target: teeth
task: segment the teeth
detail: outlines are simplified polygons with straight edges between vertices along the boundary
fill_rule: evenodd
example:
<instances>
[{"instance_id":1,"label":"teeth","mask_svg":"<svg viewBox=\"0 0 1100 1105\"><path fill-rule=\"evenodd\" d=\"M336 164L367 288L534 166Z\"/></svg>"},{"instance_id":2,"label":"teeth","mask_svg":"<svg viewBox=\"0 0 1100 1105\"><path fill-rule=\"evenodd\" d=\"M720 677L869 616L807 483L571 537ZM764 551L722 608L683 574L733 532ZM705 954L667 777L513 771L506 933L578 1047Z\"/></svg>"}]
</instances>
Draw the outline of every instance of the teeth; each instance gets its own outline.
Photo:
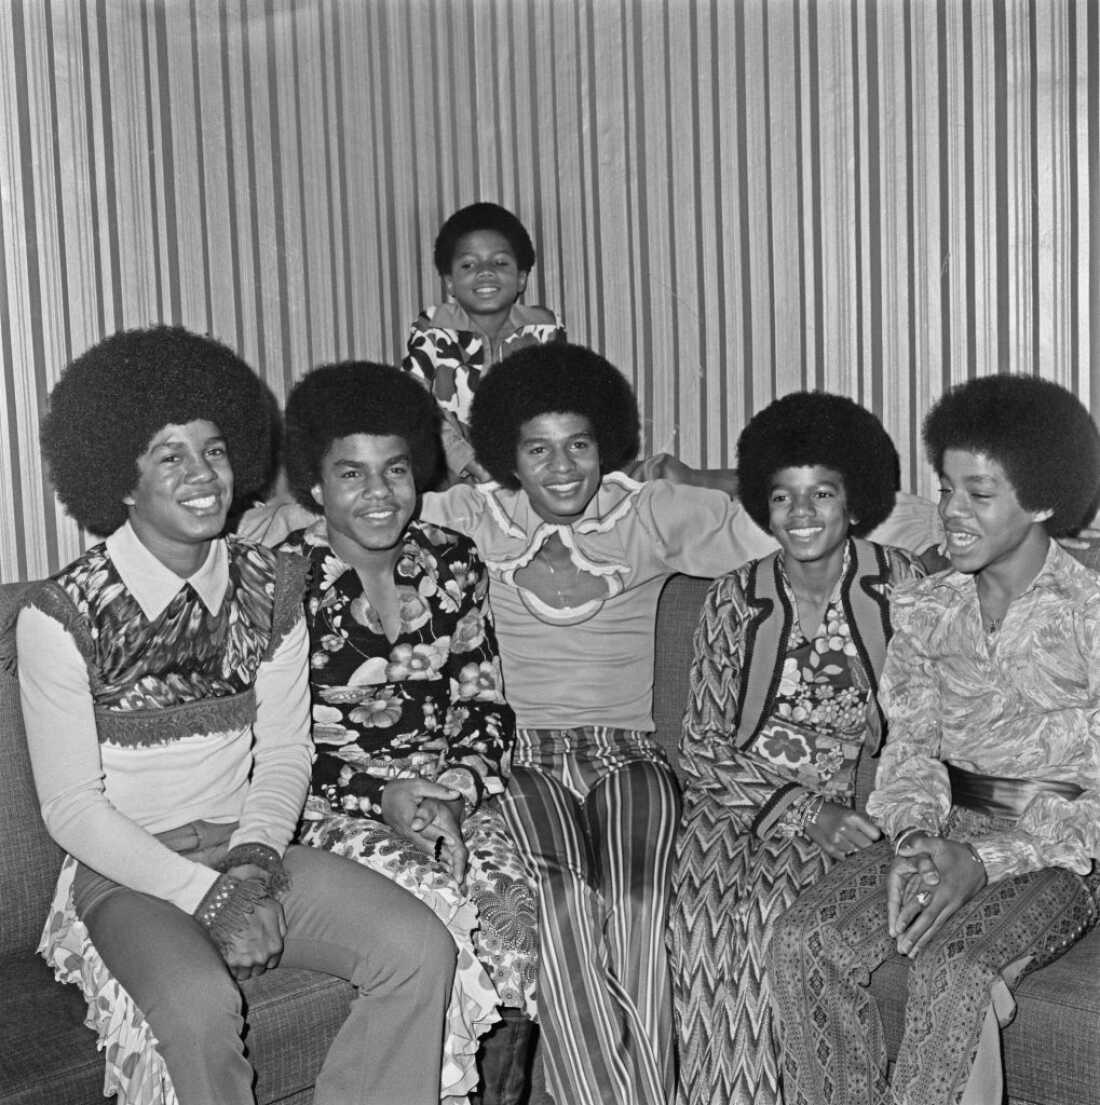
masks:
<instances>
[{"instance_id":1,"label":"teeth","mask_svg":"<svg viewBox=\"0 0 1100 1105\"><path fill-rule=\"evenodd\" d=\"M214 506L217 500L215 495L209 495L187 501L184 505L189 508L203 510Z\"/></svg>"},{"instance_id":2,"label":"teeth","mask_svg":"<svg viewBox=\"0 0 1100 1105\"><path fill-rule=\"evenodd\" d=\"M968 548L978 541L978 536L966 533L948 532L946 536L949 545L962 549Z\"/></svg>"},{"instance_id":3,"label":"teeth","mask_svg":"<svg viewBox=\"0 0 1100 1105\"><path fill-rule=\"evenodd\" d=\"M811 537L821 532L820 527L811 527L809 528L805 528L789 529L788 532L793 536L800 538Z\"/></svg>"}]
</instances>

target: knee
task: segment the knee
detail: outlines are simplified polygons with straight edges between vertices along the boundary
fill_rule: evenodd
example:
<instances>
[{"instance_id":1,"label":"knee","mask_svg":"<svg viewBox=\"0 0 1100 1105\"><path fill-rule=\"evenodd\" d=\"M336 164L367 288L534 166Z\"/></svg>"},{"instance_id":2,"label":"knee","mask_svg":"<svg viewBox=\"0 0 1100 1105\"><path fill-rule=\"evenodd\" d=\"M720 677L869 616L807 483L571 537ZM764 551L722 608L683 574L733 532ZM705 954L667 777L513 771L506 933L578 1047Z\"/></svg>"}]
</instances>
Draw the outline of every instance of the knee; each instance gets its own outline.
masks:
<instances>
[{"instance_id":1,"label":"knee","mask_svg":"<svg viewBox=\"0 0 1100 1105\"><path fill-rule=\"evenodd\" d=\"M241 990L227 969L220 963L193 965L188 969L179 971L143 1012L154 1034L164 1049L171 1051L173 1045L186 1046L192 1054L210 1054L227 1043L238 1049L243 1020Z\"/></svg>"}]
</instances>

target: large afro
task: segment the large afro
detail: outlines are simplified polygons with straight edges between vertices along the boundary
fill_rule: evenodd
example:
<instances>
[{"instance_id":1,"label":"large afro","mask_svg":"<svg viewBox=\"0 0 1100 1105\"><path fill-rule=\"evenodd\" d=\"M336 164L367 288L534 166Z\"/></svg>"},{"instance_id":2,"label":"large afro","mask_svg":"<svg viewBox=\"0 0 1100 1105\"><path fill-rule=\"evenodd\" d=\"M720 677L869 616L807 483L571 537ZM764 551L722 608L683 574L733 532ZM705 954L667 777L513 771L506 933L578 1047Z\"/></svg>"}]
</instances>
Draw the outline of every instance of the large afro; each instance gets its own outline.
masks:
<instances>
[{"instance_id":1,"label":"large afro","mask_svg":"<svg viewBox=\"0 0 1100 1105\"><path fill-rule=\"evenodd\" d=\"M286 403L284 458L288 483L298 502L317 514L321 509L312 496L312 488L320 482L323 459L335 440L355 434L403 437L409 449L414 481L418 490L422 490L436 479L439 459L439 411L430 393L412 377L392 366L364 361L350 361L314 368L293 388Z\"/></svg>"},{"instance_id":2,"label":"large afro","mask_svg":"<svg viewBox=\"0 0 1100 1105\"><path fill-rule=\"evenodd\" d=\"M459 209L444 222L435 241L433 260L438 273L444 277L450 274L459 240L467 234L489 229L498 232L508 241L520 272L530 272L534 266L536 258L534 247L529 234L518 218L502 206L488 202L478 202Z\"/></svg>"},{"instance_id":3,"label":"large afro","mask_svg":"<svg viewBox=\"0 0 1100 1105\"><path fill-rule=\"evenodd\" d=\"M97 536L110 535L126 521L128 513L122 499L133 491L138 479L137 459L145 453L153 436L167 425L183 425L199 419L215 423L226 440L238 501L262 488L270 469L273 405L269 391L246 363L224 344L179 327L159 326L120 332L105 338L69 364L50 395L48 412L41 425L41 445L58 497L79 524Z\"/></svg>"},{"instance_id":4,"label":"large afro","mask_svg":"<svg viewBox=\"0 0 1100 1105\"><path fill-rule=\"evenodd\" d=\"M633 389L620 372L605 359L587 347L566 343L550 343L523 348L510 355L481 379L471 407L470 438L478 460L502 486L517 490L520 485L515 473L517 449L521 425L543 414L575 414L587 418L597 443L603 473L623 466L636 456L639 446L639 417Z\"/></svg>"},{"instance_id":5,"label":"large afro","mask_svg":"<svg viewBox=\"0 0 1100 1105\"><path fill-rule=\"evenodd\" d=\"M842 475L850 515L855 519L850 528L853 535L862 536L877 527L893 510L900 472L899 458L892 440L876 416L847 397L817 391L792 393L771 403L750 420L740 436L737 447L739 494L747 512L762 529L770 531L769 500L774 474L787 467L824 466Z\"/></svg>"},{"instance_id":6,"label":"large afro","mask_svg":"<svg viewBox=\"0 0 1100 1105\"><path fill-rule=\"evenodd\" d=\"M1100 435L1088 411L1072 393L1047 379L1023 375L997 374L974 379L955 386L943 395L924 420L923 434L927 457L938 474L942 475L945 450L957 449L980 454L998 462L1014 488L1020 505L1027 511L1053 510L1044 527L1054 537L1081 527L1095 509L1100 479Z\"/></svg>"}]
</instances>

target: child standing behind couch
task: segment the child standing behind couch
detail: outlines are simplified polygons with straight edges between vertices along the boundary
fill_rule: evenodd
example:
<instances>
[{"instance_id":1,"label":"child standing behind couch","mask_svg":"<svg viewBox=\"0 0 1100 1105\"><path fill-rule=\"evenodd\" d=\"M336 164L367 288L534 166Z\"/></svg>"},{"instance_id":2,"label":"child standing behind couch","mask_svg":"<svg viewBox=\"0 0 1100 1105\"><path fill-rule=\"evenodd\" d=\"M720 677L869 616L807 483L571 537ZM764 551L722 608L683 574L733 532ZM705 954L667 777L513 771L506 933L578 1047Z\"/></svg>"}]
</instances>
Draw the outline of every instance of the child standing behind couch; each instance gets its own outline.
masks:
<instances>
[{"instance_id":1,"label":"child standing behind couch","mask_svg":"<svg viewBox=\"0 0 1100 1105\"><path fill-rule=\"evenodd\" d=\"M535 251L528 232L516 216L496 203L479 202L460 209L445 221L435 241L433 261L444 283L448 302L425 309L412 325L402 368L424 383L435 397L443 416L442 436L449 478L487 481L488 473L478 464L468 440L469 407L481 376L508 354L528 345L567 340L560 318L544 307L519 304L535 261Z\"/></svg>"}]
</instances>

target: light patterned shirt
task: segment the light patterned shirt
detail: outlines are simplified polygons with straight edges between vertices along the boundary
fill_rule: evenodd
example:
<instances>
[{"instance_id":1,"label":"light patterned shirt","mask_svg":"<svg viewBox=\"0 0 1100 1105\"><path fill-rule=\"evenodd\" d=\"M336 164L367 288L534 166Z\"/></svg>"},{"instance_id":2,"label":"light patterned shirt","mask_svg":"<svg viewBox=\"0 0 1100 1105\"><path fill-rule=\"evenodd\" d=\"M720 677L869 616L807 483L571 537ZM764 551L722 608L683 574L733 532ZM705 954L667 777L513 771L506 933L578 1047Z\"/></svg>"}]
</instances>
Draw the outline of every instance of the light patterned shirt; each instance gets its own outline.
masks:
<instances>
[{"instance_id":1,"label":"light patterned shirt","mask_svg":"<svg viewBox=\"0 0 1100 1105\"><path fill-rule=\"evenodd\" d=\"M992 881L1050 866L1060 866L1084 874L1100 851L1100 578L1052 542L1043 566L1026 592L1013 601L996 633L985 633L974 576L950 570L897 588L890 603L894 628L882 677L880 700L889 723L889 735L867 811L892 836L911 826L939 833L952 806L946 763L981 774L1035 781L1061 781L1079 785L1083 791L1074 801L1049 792L1033 797L1016 824L972 839Z\"/></svg>"}]
</instances>

